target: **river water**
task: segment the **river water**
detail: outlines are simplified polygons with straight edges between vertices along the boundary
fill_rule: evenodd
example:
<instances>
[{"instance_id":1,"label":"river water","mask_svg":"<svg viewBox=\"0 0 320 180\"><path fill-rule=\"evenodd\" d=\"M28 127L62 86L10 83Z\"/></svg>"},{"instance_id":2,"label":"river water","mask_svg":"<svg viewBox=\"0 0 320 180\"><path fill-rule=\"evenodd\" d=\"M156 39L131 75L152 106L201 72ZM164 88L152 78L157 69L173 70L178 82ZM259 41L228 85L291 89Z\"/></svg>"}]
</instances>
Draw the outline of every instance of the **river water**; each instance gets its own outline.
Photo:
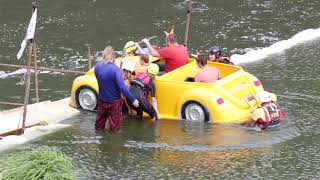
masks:
<instances>
[{"instance_id":1,"label":"river water","mask_svg":"<svg viewBox=\"0 0 320 180\"><path fill-rule=\"evenodd\" d=\"M279 105L287 112L287 117L279 127L262 132L258 132L233 124L209 124L162 120L153 125L148 121L139 122L132 119L125 119L122 123L122 132L116 135L105 133L97 133L93 130L95 114L87 112L62 122L70 126L10 150L1 153L1 157L18 150L29 150L41 147L49 147L58 149L66 153L80 173L80 179L117 179L122 178L161 179L319 179L320 175L319 117L320 83L319 73L320 39L319 21L320 15L320 2L316 0L299 0L281 1L261 0L225 1L194 0L188 45L191 52L199 51L203 52L211 46L218 45L228 52L235 55L234 60L245 69L260 79L267 90L278 94ZM160 46L164 44L163 30L170 30L170 26L175 26L179 42L183 41L187 1L177 0L149 1L145 0L135 1L70 0L40 1L36 39L38 46L38 57L41 66L77 70L87 69L86 58L87 45L91 47L94 53L103 49L107 45L112 45L120 51L127 40L138 41L144 37L159 36L154 42ZM17 61L16 56L31 14L31 2L15 0L8 1L0 0L0 63L25 64L25 58ZM43 72L40 76L40 100L57 100L68 96L75 75ZM0 101L23 102L23 86L20 82L25 70L0 67ZM0 106L0 110L10 108L6 106Z\"/></svg>"}]
</instances>

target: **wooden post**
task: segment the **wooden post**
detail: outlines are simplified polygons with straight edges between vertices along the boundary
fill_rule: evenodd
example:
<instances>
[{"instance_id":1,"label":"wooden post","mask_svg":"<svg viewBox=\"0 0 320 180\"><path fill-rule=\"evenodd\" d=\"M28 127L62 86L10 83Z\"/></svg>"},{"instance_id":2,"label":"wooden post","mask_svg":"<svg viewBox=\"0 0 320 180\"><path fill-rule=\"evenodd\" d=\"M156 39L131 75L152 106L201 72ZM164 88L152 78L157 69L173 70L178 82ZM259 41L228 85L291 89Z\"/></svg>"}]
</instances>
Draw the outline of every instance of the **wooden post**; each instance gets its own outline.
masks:
<instances>
[{"instance_id":1,"label":"wooden post","mask_svg":"<svg viewBox=\"0 0 320 180\"><path fill-rule=\"evenodd\" d=\"M192 9L192 0L189 0L187 12L186 25L185 32L184 41L184 45L187 46L188 38L189 28L190 24L190 20Z\"/></svg>"},{"instance_id":2,"label":"wooden post","mask_svg":"<svg viewBox=\"0 0 320 180\"><path fill-rule=\"evenodd\" d=\"M25 126L26 117L27 113L27 108L29 99L30 87L30 69L32 57L33 49L33 44L32 40L29 40L28 51L29 55L28 53L27 67L27 71L25 85L25 94L24 103L23 114L23 118L22 125L21 134L24 134Z\"/></svg>"},{"instance_id":3,"label":"wooden post","mask_svg":"<svg viewBox=\"0 0 320 180\"><path fill-rule=\"evenodd\" d=\"M29 102L30 88L30 80L31 72L30 72L32 60L32 55L34 51L33 50L33 39L30 39L28 42L28 52L27 69L25 85L25 93L24 102L23 113L23 117L22 126L20 134L24 134L26 122L27 111L27 107ZM36 9L36 2L32 2L32 10L33 8L32 14Z\"/></svg>"},{"instance_id":4,"label":"wooden post","mask_svg":"<svg viewBox=\"0 0 320 180\"><path fill-rule=\"evenodd\" d=\"M92 58L91 49L89 46L88 48L88 65L89 71L92 67L92 59L91 56Z\"/></svg>"},{"instance_id":5,"label":"wooden post","mask_svg":"<svg viewBox=\"0 0 320 180\"><path fill-rule=\"evenodd\" d=\"M35 79L35 88L36 102L39 102L39 88L38 73L37 58L37 53L36 55L37 47L36 42L33 42L33 57L34 63Z\"/></svg>"}]
</instances>

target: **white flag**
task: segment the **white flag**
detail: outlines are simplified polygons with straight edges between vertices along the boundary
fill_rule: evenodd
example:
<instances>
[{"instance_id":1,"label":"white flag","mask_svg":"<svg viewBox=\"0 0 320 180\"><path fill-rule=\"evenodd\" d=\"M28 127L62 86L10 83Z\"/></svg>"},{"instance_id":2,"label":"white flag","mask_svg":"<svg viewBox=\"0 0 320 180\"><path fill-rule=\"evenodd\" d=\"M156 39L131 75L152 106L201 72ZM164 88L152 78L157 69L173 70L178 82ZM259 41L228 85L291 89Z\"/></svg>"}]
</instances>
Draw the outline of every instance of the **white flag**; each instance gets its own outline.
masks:
<instances>
[{"instance_id":1,"label":"white flag","mask_svg":"<svg viewBox=\"0 0 320 180\"><path fill-rule=\"evenodd\" d=\"M23 40L21 44L21 47L17 55L17 58L20 59L22 55L27 44L27 42L29 39L33 39L34 37L36 27L37 15L37 10L36 8L32 15L29 25L27 29L27 31Z\"/></svg>"}]
</instances>

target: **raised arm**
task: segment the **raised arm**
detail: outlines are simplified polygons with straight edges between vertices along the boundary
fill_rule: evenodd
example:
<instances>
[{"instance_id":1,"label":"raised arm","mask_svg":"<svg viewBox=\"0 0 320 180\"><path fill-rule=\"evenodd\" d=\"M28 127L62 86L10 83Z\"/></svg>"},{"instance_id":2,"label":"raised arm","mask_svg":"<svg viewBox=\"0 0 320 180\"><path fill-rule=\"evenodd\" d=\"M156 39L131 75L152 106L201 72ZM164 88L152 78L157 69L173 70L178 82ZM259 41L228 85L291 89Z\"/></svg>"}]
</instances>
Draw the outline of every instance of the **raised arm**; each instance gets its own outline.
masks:
<instances>
[{"instance_id":1,"label":"raised arm","mask_svg":"<svg viewBox=\"0 0 320 180\"><path fill-rule=\"evenodd\" d=\"M160 116L158 110L157 100L155 96L155 94L156 92L154 83L152 79L150 79L149 84L150 91L151 93L152 105L157 114L157 118L160 119Z\"/></svg>"},{"instance_id":2,"label":"raised arm","mask_svg":"<svg viewBox=\"0 0 320 180\"><path fill-rule=\"evenodd\" d=\"M156 57L160 57L160 55L156 49L152 46L147 38L145 38L142 40L147 46L147 47L149 50L152 56Z\"/></svg>"}]
</instances>

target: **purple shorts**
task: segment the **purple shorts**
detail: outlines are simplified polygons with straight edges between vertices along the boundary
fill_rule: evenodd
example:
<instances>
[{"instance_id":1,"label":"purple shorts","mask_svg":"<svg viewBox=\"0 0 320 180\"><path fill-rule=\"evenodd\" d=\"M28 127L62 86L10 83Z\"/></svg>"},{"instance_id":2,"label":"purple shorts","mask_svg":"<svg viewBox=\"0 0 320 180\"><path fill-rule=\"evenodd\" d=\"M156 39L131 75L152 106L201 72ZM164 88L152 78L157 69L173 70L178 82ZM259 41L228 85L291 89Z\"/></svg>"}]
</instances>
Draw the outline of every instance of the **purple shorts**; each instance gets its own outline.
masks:
<instances>
[{"instance_id":1,"label":"purple shorts","mask_svg":"<svg viewBox=\"0 0 320 180\"><path fill-rule=\"evenodd\" d=\"M96 118L95 128L96 130L100 130L105 128L105 124L107 120L110 126L109 132L111 133L115 133L119 131L120 129L120 124L122 117L122 101L121 99L110 102L106 102L99 100L98 104L98 110Z\"/></svg>"}]
</instances>

